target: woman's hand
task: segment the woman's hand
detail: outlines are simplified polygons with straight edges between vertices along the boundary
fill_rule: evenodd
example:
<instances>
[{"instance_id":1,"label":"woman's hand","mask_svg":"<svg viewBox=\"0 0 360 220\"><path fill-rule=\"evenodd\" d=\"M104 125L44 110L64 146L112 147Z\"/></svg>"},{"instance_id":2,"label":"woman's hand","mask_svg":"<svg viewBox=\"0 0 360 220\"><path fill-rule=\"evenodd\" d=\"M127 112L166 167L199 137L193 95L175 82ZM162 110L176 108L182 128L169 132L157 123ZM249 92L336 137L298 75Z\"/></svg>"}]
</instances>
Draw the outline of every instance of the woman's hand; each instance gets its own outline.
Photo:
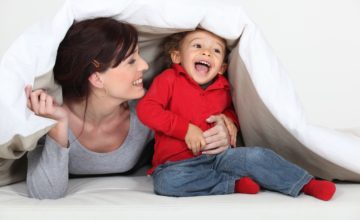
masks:
<instances>
[{"instance_id":1,"label":"woman's hand","mask_svg":"<svg viewBox=\"0 0 360 220\"><path fill-rule=\"evenodd\" d=\"M229 148L230 144L230 140L229 133L222 115L218 115L214 116L210 116L207 120L208 123L215 123L215 126L209 129L203 133L206 142L206 146L202 148L202 153L205 154L218 154L224 151Z\"/></svg>"},{"instance_id":2,"label":"woman's hand","mask_svg":"<svg viewBox=\"0 0 360 220\"><path fill-rule=\"evenodd\" d=\"M229 133L230 139L230 145L234 147L236 147L237 134L238 130L235 124L230 118L223 114L221 114L221 118L222 117L224 121L226 126Z\"/></svg>"},{"instance_id":3,"label":"woman's hand","mask_svg":"<svg viewBox=\"0 0 360 220\"><path fill-rule=\"evenodd\" d=\"M45 91L40 89L38 90L32 91L32 87L29 85L25 87L25 92L27 99L27 107L37 115L39 116L56 120L58 123L49 131L48 135L58 142L61 146L66 147L68 146L68 138L67 134L68 124L68 118L67 111L63 107L58 105L54 100L52 96L48 95Z\"/></svg>"},{"instance_id":4,"label":"woman's hand","mask_svg":"<svg viewBox=\"0 0 360 220\"><path fill-rule=\"evenodd\" d=\"M54 100L52 96L48 95L45 91L41 89L33 91L32 92L32 87L29 85L25 87L25 91L27 99L27 107L37 115L43 117L53 119L59 121L67 120L67 114L65 109L57 104Z\"/></svg>"}]
</instances>

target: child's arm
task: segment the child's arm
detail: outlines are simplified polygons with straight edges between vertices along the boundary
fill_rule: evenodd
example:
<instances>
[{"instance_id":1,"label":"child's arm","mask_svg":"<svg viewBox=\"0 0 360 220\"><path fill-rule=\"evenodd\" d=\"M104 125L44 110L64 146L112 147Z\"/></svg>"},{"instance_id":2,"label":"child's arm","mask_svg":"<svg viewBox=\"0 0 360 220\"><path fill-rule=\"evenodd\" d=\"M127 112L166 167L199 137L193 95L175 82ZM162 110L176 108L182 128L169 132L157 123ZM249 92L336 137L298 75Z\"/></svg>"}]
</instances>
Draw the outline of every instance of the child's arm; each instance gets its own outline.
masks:
<instances>
[{"instance_id":1,"label":"child's arm","mask_svg":"<svg viewBox=\"0 0 360 220\"><path fill-rule=\"evenodd\" d=\"M144 97L140 100L137 106L137 114L139 119L146 125L155 131L159 131L168 135L179 139L184 140L189 128L189 121L178 115L166 109L168 105L171 98L172 92L172 83L174 80L171 74L166 74L162 73L154 79L151 86Z\"/></svg>"}]
</instances>

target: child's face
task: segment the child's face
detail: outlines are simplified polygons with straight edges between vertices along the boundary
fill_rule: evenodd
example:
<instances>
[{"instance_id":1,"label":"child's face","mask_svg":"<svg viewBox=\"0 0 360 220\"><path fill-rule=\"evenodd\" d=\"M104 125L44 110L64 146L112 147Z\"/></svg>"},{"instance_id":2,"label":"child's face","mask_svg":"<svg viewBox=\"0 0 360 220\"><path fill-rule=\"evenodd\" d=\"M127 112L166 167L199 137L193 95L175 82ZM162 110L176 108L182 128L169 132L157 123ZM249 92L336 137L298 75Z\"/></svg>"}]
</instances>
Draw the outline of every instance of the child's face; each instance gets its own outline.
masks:
<instances>
[{"instance_id":1,"label":"child's face","mask_svg":"<svg viewBox=\"0 0 360 220\"><path fill-rule=\"evenodd\" d=\"M202 30L196 30L186 35L180 43L179 51L175 51L171 52L171 58L174 63L181 64L186 71L194 81L201 85L209 82L215 77L219 74L223 74L226 69L226 64L223 63L226 50L224 41L217 36L209 32Z\"/></svg>"}]
</instances>

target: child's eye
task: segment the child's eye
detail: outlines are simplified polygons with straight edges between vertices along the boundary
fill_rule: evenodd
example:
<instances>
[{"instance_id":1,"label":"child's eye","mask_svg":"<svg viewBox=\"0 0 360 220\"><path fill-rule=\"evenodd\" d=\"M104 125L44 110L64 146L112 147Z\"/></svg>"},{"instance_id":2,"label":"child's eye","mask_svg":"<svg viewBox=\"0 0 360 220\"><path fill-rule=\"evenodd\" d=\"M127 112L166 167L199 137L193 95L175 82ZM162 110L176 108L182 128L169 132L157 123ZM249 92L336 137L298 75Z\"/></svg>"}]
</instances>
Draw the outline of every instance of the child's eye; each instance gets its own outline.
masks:
<instances>
[{"instance_id":1,"label":"child's eye","mask_svg":"<svg viewBox=\"0 0 360 220\"><path fill-rule=\"evenodd\" d=\"M214 49L215 53L217 53L221 54L221 50L219 49Z\"/></svg>"},{"instance_id":2,"label":"child's eye","mask_svg":"<svg viewBox=\"0 0 360 220\"><path fill-rule=\"evenodd\" d=\"M196 48L201 48L201 44L197 44L199 43L192 45Z\"/></svg>"}]
</instances>

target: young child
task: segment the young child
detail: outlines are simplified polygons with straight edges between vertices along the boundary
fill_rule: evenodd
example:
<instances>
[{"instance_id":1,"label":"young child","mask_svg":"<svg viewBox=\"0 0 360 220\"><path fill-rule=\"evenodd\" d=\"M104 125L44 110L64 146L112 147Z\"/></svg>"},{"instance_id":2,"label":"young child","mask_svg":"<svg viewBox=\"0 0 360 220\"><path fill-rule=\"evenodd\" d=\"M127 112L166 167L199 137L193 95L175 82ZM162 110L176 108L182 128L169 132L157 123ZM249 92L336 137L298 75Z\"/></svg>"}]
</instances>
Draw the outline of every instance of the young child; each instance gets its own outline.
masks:
<instances>
[{"instance_id":1,"label":"young child","mask_svg":"<svg viewBox=\"0 0 360 220\"><path fill-rule=\"evenodd\" d=\"M295 197L302 192L322 200L330 200L335 192L335 184L325 180L317 180L301 168L287 161L269 149L258 147L246 147L230 148L217 155L210 155L201 153L205 143L202 132L213 126L205 121L210 115L223 114L232 120L233 124L238 126L237 117L232 107L229 83L223 75L227 66L225 62L226 54L226 47L225 40L205 30L197 29L196 30L173 35L165 44L169 49L170 58L173 64L171 68L166 70L156 77L145 97L140 100L137 107L137 114L141 121L155 131L155 151L153 159L153 166L148 172L153 175L155 193L168 196L190 196L227 194L235 192L253 194L258 193L261 187Z\"/></svg>"}]
</instances>

